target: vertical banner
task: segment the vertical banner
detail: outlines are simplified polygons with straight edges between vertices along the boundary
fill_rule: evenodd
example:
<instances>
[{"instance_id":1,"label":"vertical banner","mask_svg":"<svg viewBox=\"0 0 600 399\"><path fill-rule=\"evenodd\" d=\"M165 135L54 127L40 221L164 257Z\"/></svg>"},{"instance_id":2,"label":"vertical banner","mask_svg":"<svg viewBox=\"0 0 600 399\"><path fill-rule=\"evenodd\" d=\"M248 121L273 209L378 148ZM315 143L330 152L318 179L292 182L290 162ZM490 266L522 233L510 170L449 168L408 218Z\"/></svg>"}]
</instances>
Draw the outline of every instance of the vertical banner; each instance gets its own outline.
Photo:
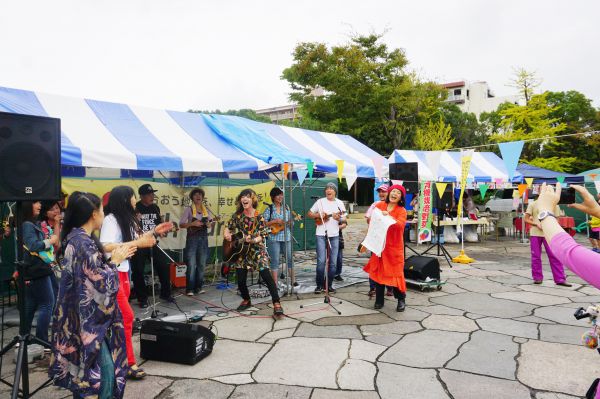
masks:
<instances>
[{"instance_id":1,"label":"vertical banner","mask_svg":"<svg viewBox=\"0 0 600 399\"><path fill-rule=\"evenodd\" d=\"M432 182L428 181L426 182L421 182L419 204L420 202L418 220L418 243L421 243L431 241L432 234L431 229L431 224L432 216L431 212L432 188Z\"/></svg>"},{"instance_id":2,"label":"vertical banner","mask_svg":"<svg viewBox=\"0 0 600 399\"><path fill-rule=\"evenodd\" d=\"M463 200L463 196L465 189L466 184L471 162L474 150L469 150L465 151L461 151L461 184L460 193L457 210L457 217L462 217Z\"/></svg>"},{"instance_id":3,"label":"vertical banner","mask_svg":"<svg viewBox=\"0 0 600 399\"><path fill-rule=\"evenodd\" d=\"M343 176L344 166L344 160L336 160L337 170L338 181L341 182Z\"/></svg>"}]
</instances>

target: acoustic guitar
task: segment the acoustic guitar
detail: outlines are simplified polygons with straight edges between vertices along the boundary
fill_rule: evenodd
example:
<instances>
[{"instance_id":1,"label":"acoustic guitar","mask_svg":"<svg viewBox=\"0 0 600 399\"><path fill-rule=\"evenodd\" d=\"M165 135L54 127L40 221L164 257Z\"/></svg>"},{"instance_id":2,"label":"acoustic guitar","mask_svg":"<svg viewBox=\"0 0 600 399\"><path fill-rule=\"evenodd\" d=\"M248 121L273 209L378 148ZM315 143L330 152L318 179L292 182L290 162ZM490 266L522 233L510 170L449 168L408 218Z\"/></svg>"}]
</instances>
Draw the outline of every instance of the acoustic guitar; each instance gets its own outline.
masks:
<instances>
[{"instance_id":1,"label":"acoustic guitar","mask_svg":"<svg viewBox=\"0 0 600 399\"><path fill-rule=\"evenodd\" d=\"M214 218L204 217L203 217L199 219L194 217L192 218L192 222L196 221L200 221L205 225L200 227L192 226L188 227L188 235L194 235L201 231L202 229L207 228L209 223L216 222L220 221L221 216L215 216Z\"/></svg>"},{"instance_id":2,"label":"acoustic guitar","mask_svg":"<svg viewBox=\"0 0 600 399\"><path fill-rule=\"evenodd\" d=\"M245 241L246 235L243 234L243 232L238 232L234 234L233 233L231 241L223 239L223 258L224 262L232 262L239 257L243 257L248 254L252 244Z\"/></svg>"}]
</instances>

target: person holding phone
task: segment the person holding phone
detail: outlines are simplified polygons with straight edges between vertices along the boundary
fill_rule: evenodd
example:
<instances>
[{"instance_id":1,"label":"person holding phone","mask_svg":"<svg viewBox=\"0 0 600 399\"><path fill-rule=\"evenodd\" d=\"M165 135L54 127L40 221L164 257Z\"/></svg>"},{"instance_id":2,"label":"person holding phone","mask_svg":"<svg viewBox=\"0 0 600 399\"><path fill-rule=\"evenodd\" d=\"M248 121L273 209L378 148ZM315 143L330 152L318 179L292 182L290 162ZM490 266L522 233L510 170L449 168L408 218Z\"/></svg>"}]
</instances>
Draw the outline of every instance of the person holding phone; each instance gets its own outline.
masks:
<instances>
[{"instance_id":1,"label":"person holding phone","mask_svg":"<svg viewBox=\"0 0 600 399\"><path fill-rule=\"evenodd\" d=\"M538 218L540 211L536 200L530 200L524 218L525 222L531 225L530 234L531 267L534 284L541 284L543 281L543 272L541 254L541 249L543 244L548 257L554 281L556 285L569 287L572 285L566 281L566 277L563 265L553 252L544 236L540 220ZM556 216L560 215L560 209L556 203L552 210Z\"/></svg>"}]
</instances>

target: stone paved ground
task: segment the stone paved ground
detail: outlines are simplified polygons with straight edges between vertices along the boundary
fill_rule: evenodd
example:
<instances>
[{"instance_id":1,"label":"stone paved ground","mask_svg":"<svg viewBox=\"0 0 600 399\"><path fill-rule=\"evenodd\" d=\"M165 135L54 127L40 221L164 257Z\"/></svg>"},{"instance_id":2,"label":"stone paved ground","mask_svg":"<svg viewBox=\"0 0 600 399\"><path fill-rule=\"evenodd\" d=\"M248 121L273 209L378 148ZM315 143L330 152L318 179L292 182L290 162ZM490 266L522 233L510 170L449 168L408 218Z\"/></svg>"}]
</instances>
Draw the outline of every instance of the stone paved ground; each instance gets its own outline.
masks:
<instances>
[{"instance_id":1,"label":"stone paved ground","mask_svg":"<svg viewBox=\"0 0 600 399\"><path fill-rule=\"evenodd\" d=\"M406 312L397 314L393 301L388 301L381 311L373 311L373 301L367 298L368 286L359 268L349 267L346 272L356 284L339 289L335 296L341 316L322 304L322 297L309 294L287 296L283 305L289 317L275 323L269 316L271 309L267 303L256 304L254 316L209 313L202 324L215 326L219 337L211 356L192 367L146 360L143 365L150 376L144 382L128 382L125 398L259 398L449 398L564 399L582 396L594 378L600 375L600 359L597 353L580 345L580 335L588 329L586 322L575 320L572 315L576 308L600 301L600 292L574 276L568 278L575 285L571 288L556 287L545 264L546 279L542 285L531 285L528 246L509 239L467 245L467 254L478 261L469 265L456 265L451 269L442 261L443 277L449 281L441 291L423 292L408 290ZM217 291L212 287L203 299L232 306L239 300L233 290ZM348 232L348 248L354 248L364 233L362 222L353 221ZM46 398L67 398L69 393L55 388L47 388L38 396ZM301 271L315 263L308 254L297 254L297 270ZM348 251L347 265L358 266L367 260ZM44 378L44 367L34 366L31 378L34 384ZM186 309L197 308L199 301L181 297L178 302ZM11 374L12 362L7 357L2 371L3 377ZM447 246L452 255L457 255L459 247ZM319 302L315 307L299 308L311 302ZM14 335L15 328L6 329L6 336ZM0 388L0 396L6 395L6 388ZM308 286L313 272L305 279Z\"/></svg>"}]
</instances>

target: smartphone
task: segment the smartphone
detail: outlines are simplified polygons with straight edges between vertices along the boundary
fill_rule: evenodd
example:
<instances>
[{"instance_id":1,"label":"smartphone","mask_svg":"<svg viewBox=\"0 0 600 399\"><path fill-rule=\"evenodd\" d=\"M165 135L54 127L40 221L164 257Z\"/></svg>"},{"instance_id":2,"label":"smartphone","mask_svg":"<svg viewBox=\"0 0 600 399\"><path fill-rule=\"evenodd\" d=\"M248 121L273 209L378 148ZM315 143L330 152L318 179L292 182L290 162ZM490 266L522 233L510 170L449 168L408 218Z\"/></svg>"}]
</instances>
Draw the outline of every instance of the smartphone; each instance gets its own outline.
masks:
<instances>
[{"instance_id":1,"label":"smartphone","mask_svg":"<svg viewBox=\"0 0 600 399\"><path fill-rule=\"evenodd\" d=\"M560 199L558 204L571 204L576 202L575 195L575 191L573 188L569 187L567 188L563 188L561 191Z\"/></svg>"}]
</instances>

